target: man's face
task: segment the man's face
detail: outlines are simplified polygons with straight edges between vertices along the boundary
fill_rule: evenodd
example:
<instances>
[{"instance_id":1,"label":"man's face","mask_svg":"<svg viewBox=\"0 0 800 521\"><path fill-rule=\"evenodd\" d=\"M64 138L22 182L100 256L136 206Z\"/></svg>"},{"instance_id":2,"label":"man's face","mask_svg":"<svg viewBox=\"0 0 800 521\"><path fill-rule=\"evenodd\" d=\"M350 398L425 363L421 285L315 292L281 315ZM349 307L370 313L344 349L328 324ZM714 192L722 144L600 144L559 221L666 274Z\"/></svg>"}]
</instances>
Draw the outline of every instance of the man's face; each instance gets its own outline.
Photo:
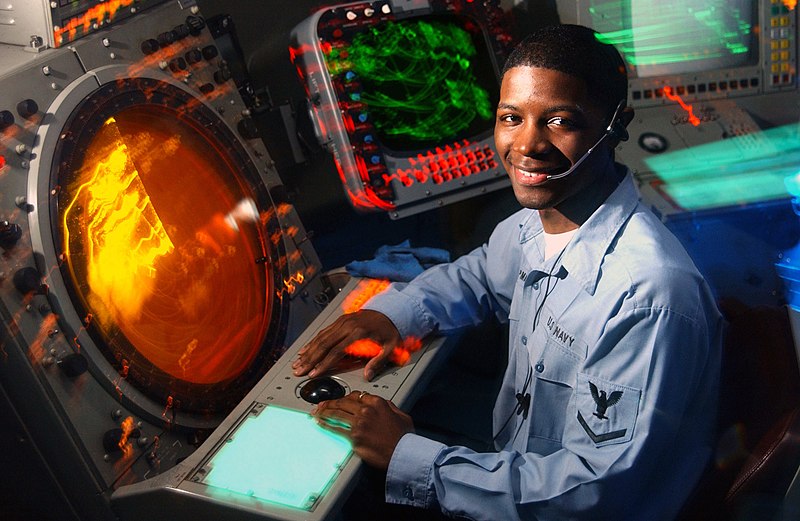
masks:
<instances>
[{"instance_id":1,"label":"man's face","mask_svg":"<svg viewBox=\"0 0 800 521\"><path fill-rule=\"evenodd\" d=\"M533 209L553 208L588 189L608 165L611 158L606 142L579 166L575 172L561 179L547 180L546 176L565 172L601 138L607 125L605 111L595 102L589 99L585 84L581 79L555 70L534 67L522 66L509 69L503 77L494 135L497 149L510 178L515 195L522 206Z\"/></svg>"}]
</instances>

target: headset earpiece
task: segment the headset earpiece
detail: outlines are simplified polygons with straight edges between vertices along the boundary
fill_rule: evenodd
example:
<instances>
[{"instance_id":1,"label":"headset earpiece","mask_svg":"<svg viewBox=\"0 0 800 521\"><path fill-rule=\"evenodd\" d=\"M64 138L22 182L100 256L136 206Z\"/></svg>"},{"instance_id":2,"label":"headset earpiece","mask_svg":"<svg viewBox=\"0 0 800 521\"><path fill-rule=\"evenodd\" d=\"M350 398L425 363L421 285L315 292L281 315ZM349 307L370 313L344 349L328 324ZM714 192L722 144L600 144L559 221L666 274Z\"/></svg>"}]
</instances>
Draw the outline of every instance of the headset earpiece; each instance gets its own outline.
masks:
<instances>
[{"instance_id":1,"label":"headset earpiece","mask_svg":"<svg viewBox=\"0 0 800 521\"><path fill-rule=\"evenodd\" d=\"M615 122L613 122L609 131L609 137L610 137L619 141L627 141L629 138L629 134L627 130L618 118Z\"/></svg>"},{"instance_id":2,"label":"headset earpiece","mask_svg":"<svg viewBox=\"0 0 800 521\"><path fill-rule=\"evenodd\" d=\"M626 100L622 99L618 104L614 112L610 123L606 131L609 137L621 141L626 141L629 139L629 135L622 120L622 112L626 105Z\"/></svg>"}]
</instances>

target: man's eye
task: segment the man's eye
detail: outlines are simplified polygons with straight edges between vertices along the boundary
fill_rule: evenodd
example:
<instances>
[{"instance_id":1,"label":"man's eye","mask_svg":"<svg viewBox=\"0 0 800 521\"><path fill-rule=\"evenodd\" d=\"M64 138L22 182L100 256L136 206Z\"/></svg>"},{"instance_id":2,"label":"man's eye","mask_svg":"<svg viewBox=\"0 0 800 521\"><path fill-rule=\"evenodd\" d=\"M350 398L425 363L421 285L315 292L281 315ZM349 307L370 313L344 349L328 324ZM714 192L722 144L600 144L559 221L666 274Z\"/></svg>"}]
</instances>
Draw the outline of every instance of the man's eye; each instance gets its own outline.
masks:
<instances>
[{"instance_id":1,"label":"man's eye","mask_svg":"<svg viewBox=\"0 0 800 521\"><path fill-rule=\"evenodd\" d=\"M558 126L561 127L572 128L576 127L575 123L571 120L561 117L554 117L548 120L548 125Z\"/></svg>"},{"instance_id":2,"label":"man's eye","mask_svg":"<svg viewBox=\"0 0 800 521\"><path fill-rule=\"evenodd\" d=\"M511 114L504 114L498 116L498 120L502 122L511 123L519 121L520 118L518 116Z\"/></svg>"}]
</instances>

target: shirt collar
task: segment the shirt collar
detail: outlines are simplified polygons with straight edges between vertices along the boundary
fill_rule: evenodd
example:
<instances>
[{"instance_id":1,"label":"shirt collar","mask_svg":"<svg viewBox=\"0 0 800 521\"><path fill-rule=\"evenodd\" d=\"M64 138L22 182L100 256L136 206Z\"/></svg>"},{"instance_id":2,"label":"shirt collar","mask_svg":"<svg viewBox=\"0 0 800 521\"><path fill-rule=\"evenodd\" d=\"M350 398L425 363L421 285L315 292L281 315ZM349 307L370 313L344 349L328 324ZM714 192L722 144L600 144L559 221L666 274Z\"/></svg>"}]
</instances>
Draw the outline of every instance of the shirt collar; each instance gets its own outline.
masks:
<instances>
[{"instance_id":1,"label":"shirt collar","mask_svg":"<svg viewBox=\"0 0 800 521\"><path fill-rule=\"evenodd\" d=\"M631 215L639 203L639 196L630 171L621 165L616 168L626 170L624 177L612 193L580 228L567 246L561 261L567 270L571 278L576 278L578 283L590 294L594 293L599 277L602 260L619 231ZM520 243L525 242L543 233L542 225L537 212L532 211L529 218L520 225Z\"/></svg>"}]
</instances>

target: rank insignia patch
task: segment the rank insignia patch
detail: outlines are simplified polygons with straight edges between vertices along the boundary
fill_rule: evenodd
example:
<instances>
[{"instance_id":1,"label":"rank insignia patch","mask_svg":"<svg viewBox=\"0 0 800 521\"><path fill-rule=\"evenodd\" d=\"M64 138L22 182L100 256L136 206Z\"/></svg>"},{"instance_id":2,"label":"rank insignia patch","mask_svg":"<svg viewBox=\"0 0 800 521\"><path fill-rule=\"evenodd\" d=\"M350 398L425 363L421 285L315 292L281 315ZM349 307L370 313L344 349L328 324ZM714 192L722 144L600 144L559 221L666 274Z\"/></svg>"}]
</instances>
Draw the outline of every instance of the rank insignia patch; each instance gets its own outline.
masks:
<instances>
[{"instance_id":1,"label":"rank insignia patch","mask_svg":"<svg viewBox=\"0 0 800 521\"><path fill-rule=\"evenodd\" d=\"M605 445L629 441L632 437L638 411L641 391L637 389L617 384L579 372L577 380L577 421L585 435L598 447Z\"/></svg>"}]
</instances>

